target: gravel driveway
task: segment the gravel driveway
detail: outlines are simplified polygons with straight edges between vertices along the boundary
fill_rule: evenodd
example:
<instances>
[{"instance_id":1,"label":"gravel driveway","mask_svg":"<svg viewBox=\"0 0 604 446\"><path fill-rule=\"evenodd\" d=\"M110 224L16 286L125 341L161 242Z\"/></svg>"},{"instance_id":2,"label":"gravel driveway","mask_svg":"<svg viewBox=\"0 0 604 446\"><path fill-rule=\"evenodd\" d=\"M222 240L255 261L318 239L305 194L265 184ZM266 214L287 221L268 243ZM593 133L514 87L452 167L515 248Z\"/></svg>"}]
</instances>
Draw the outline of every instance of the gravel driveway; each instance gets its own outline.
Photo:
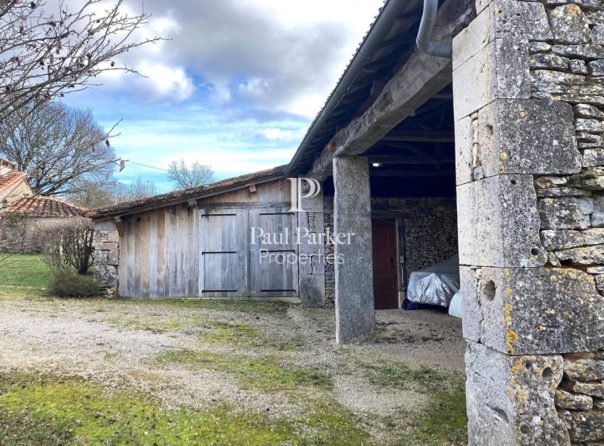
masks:
<instances>
[{"instance_id":1,"label":"gravel driveway","mask_svg":"<svg viewBox=\"0 0 604 446\"><path fill-rule=\"evenodd\" d=\"M261 390L240 383L227 361L225 371L215 366L193 367L189 364L157 359L178 352L202 351L214 358L247 358L262 364L274 363L313 369L328 376L332 384L329 389L300 389L315 398L320 394L335 399L349 410L373 420L367 427L376 441L386 444L390 441L384 422L387 418L419 413L430 403L429 396L418 386L388 386L383 370L391 372L403 362L414 370L421 367L462 374L464 348L460 321L443 314L427 311L403 312L395 310L377 312L378 337L374 344L339 346L334 343L334 309L308 309L294 304L226 301L63 300L29 297L27 292L17 293L0 291L0 371L32 371L54 375L77 376L112 386L129 386L157 396L169 406L201 407L220 400L244 408L294 415L300 408L296 398L285 397L291 393Z\"/></svg>"}]
</instances>

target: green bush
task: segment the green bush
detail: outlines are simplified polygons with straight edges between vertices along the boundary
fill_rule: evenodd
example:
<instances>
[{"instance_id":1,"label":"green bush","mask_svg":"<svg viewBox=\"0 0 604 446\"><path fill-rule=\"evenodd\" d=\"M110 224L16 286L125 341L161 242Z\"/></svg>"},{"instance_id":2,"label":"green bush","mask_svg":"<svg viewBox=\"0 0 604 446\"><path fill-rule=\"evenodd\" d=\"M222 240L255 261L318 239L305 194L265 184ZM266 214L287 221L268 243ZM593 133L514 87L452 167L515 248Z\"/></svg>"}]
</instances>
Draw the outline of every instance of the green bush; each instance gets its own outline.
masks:
<instances>
[{"instance_id":1,"label":"green bush","mask_svg":"<svg viewBox=\"0 0 604 446\"><path fill-rule=\"evenodd\" d=\"M100 295L100 288L91 276L80 275L72 271L67 271L58 269L53 271L49 284L49 290L52 295L59 297L88 297Z\"/></svg>"}]
</instances>

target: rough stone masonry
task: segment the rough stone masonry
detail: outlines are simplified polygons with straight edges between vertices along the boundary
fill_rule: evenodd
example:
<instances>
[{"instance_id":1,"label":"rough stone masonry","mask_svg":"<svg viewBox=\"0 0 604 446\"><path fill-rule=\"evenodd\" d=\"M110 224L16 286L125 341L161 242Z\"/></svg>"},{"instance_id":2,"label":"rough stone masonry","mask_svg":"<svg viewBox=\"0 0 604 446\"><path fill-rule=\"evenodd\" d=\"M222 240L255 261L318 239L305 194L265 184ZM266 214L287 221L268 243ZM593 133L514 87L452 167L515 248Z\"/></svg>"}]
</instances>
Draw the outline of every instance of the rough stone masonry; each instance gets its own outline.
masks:
<instances>
[{"instance_id":1,"label":"rough stone masonry","mask_svg":"<svg viewBox=\"0 0 604 446\"><path fill-rule=\"evenodd\" d=\"M600 0L544 0L540 2L509 0L476 0L477 18L455 38L453 64L460 258L464 307L464 336L468 342L466 357L470 445L541 445L604 444L604 142L604 3Z\"/></svg>"}]
</instances>

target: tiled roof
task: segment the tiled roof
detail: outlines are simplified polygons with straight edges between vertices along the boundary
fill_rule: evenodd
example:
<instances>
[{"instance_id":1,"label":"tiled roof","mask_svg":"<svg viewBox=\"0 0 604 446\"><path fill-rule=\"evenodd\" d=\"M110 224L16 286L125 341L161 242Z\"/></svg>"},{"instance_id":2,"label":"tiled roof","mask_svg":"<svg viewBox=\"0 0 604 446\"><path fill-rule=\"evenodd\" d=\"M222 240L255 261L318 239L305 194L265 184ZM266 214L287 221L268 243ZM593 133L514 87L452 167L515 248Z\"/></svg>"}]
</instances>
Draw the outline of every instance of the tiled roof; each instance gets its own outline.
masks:
<instances>
[{"instance_id":1,"label":"tiled roof","mask_svg":"<svg viewBox=\"0 0 604 446\"><path fill-rule=\"evenodd\" d=\"M55 198L44 196L33 196L19 199L2 210L3 213L9 213L23 215L28 217L41 218L66 218L79 216L83 216L87 211L87 209L77 206L72 203Z\"/></svg>"},{"instance_id":2,"label":"tiled roof","mask_svg":"<svg viewBox=\"0 0 604 446\"><path fill-rule=\"evenodd\" d=\"M18 171L13 171L1 176L0 177L0 193L4 191L12 188L18 184L22 180L26 179L26 173Z\"/></svg>"}]
</instances>

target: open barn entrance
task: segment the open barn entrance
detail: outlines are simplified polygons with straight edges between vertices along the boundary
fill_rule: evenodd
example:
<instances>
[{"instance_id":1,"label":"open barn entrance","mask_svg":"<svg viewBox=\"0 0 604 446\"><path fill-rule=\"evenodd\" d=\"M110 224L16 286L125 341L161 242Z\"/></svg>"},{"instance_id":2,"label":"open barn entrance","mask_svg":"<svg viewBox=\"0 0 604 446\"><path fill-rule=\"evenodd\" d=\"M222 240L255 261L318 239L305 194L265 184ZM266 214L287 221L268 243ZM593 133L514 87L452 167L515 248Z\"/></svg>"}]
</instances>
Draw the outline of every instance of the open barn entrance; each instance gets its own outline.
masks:
<instances>
[{"instance_id":1,"label":"open barn entrance","mask_svg":"<svg viewBox=\"0 0 604 446\"><path fill-rule=\"evenodd\" d=\"M376 309L403 308L405 299L411 298L421 303L436 304L434 308L447 306L447 301L436 302L425 296L409 296L409 284L414 275L448 260L454 264L458 250L455 175L455 155L452 86L448 85L417 109L412 116L395 125L385 135L362 154L368 175L371 220L373 280L373 302ZM325 199L326 225L330 224L335 192L333 177L328 177L325 183ZM327 295L336 283L326 283ZM459 280L457 276L454 283L459 287ZM326 276L331 277L328 270Z\"/></svg>"}]
</instances>

